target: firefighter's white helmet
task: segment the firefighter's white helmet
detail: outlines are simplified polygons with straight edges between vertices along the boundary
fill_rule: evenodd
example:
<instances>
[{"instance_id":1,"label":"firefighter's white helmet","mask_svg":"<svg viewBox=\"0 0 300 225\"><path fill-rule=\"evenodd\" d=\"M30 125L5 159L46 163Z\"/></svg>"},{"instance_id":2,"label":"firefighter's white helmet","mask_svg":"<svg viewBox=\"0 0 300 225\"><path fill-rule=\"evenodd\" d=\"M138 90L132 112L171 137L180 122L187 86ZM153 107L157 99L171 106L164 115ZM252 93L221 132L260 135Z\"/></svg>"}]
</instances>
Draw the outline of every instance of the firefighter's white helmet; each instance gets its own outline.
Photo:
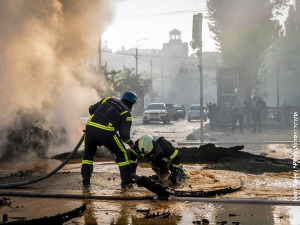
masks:
<instances>
[{"instance_id":1,"label":"firefighter's white helmet","mask_svg":"<svg viewBox=\"0 0 300 225\"><path fill-rule=\"evenodd\" d=\"M153 143L153 137L150 135L145 135L141 137L138 142L138 147L142 153L147 154L149 154L153 149L154 148Z\"/></svg>"}]
</instances>

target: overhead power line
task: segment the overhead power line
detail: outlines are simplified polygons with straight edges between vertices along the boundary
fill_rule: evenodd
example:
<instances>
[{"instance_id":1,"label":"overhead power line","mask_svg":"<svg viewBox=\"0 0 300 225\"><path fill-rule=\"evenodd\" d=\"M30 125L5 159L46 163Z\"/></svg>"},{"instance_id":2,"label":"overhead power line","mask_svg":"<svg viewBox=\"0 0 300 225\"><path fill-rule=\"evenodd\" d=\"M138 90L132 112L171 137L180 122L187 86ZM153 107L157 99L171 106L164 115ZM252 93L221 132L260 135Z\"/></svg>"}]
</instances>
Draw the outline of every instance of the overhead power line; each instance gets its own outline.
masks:
<instances>
[{"instance_id":1,"label":"overhead power line","mask_svg":"<svg viewBox=\"0 0 300 225\"><path fill-rule=\"evenodd\" d=\"M123 19L138 17L140 18L153 17L162 16L177 15L191 13L203 13L209 10L206 8L204 9L188 10L184 10L176 11L166 12L150 15L135 15L121 16L118 18Z\"/></svg>"},{"instance_id":2,"label":"overhead power line","mask_svg":"<svg viewBox=\"0 0 300 225\"><path fill-rule=\"evenodd\" d=\"M172 56L168 56L152 55L144 55L140 54L137 56L141 57L145 57L158 58L171 58L186 59L190 59L190 57L184 57L184 56L182 57L178 56L180 57ZM114 54L124 55L131 56L135 57L136 55L137 54L132 54L119 52L115 52L104 50L101 51L104 52Z\"/></svg>"}]
</instances>

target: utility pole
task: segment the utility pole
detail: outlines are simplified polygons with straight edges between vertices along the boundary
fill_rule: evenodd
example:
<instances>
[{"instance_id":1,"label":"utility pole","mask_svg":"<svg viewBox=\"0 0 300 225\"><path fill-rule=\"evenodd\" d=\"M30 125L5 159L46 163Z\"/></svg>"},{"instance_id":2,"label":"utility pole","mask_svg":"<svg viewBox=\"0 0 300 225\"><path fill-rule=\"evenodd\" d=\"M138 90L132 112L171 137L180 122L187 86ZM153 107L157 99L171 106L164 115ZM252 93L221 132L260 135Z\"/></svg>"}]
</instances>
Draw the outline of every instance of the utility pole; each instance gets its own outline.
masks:
<instances>
[{"instance_id":1,"label":"utility pole","mask_svg":"<svg viewBox=\"0 0 300 225\"><path fill-rule=\"evenodd\" d=\"M200 139L202 145L203 143L203 136L204 138L203 131L203 109L204 111L203 102L203 74L202 55L202 25L203 15L200 13L193 15L193 35L192 48L194 49L198 49L197 51L197 55L199 59L199 62L197 66L199 70L200 74Z\"/></svg>"},{"instance_id":2,"label":"utility pole","mask_svg":"<svg viewBox=\"0 0 300 225\"><path fill-rule=\"evenodd\" d=\"M146 39L140 39L136 40L136 52L135 56L136 62L136 77L138 74L138 56L139 58L138 51L138 42L144 40L148 40Z\"/></svg>"},{"instance_id":3,"label":"utility pole","mask_svg":"<svg viewBox=\"0 0 300 225\"><path fill-rule=\"evenodd\" d=\"M202 47L201 49L197 51L197 53L199 60L199 67L198 65L200 72L200 124L201 128L200 129L200 140L202 145L203 143L203 113L204 109L203 102L203 74L202 57Z\"/></svg>"},{"instance_id":4,"label":"utility pole","mask_svg":"<svg viewBox=\"0 0 300 225\"><path fill-rule=\"evenodd\" d=\"M163 66L162 64L161 78L162 94L162 103L164 100L164 87L163 82L164 84L163 79L163 72L164 74L163 70Z\"/></svg>"},{"instance_id":5,"label":"utility pole","mask_svg":"<svg viewBox=\"0 0 300 225\"><path fill-rule=\"evenodd\" d=\"M150 60L150 74L151 80L151 84L153 84L153 72L152 68L153 70L152 57Z\"/></svg>"},{"instance_id":6,"label":"utility pole","mask_svg":"<svg viewBox=\"0 0 300 225\"><path fill-rule=\"evenodd\" d=\"M136 43L136 53L135 57L136 61L136 78L138 74L138 40Z\"/></svg>"},{"instance_id":7,"label":"utility pole","mask_svg":"<svg viewBox=\"0 0 300 225\"><path fill-rule=\"evenodd\" d=\"M279 82L280 68L280 63L278 59L277 60L277 110L279 110Z\"/></svg>"}]
</instances>

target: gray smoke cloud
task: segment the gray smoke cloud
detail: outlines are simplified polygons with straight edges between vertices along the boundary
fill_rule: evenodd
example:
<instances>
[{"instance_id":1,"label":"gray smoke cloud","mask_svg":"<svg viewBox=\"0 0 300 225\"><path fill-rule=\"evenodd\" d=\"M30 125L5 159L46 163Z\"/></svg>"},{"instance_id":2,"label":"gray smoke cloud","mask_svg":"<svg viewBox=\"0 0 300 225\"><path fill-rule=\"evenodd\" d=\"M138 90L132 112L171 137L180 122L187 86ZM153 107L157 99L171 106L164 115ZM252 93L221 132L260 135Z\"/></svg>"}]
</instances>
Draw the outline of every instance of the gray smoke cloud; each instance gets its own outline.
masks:
<instances>
[{"instance_id":1,"label":"gray smoke cloud","mask_svg":"<svg viewBox=\"0 0 300 225\"><path fill-rule=\"evenodd\" d=\"M107 0L90 0L86 1L78 0L0 0L0 105L0 117L1 143L5 141L5 131L15 119L17 112L21 109L32 109L43 115L48 124L65 127L70 137L70 142L73 146L81 135L78 127L79 117L87 114L88 106L98 100L100 96L96 90L106 91L106 80L98 74L91 72L86 64L92 53L95 53L100 34L111 20L113 1Z\"/></svg>"}]
</instances>

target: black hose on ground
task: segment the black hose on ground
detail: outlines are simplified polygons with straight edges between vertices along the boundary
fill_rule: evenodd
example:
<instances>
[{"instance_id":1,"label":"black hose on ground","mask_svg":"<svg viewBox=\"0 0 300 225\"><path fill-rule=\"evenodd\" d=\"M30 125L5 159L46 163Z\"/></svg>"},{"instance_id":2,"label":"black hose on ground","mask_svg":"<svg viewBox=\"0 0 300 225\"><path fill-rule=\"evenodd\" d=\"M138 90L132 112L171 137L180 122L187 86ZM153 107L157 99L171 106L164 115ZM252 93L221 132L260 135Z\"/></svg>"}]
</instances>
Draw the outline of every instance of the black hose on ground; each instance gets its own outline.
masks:
<instances>
[{"instance_id":1,"label":"black hose on ground","mask_svg":"<svg viewBox=\"0 0 300 225\"><path fill-rule=\"evenodd\" d=\"M60 198L79 199L87 199L106 200L157 200L157 196L104 196L94 195L90 195L87 193L86 195L82 194L58 194L42 193L38 193L20 192L0 191L0 196L27 197L49 198ZM164 199L167 200L167 198Z\"/></svg>"},{"instance_id":2,"label":"black hose on ground","mask_svg":"<svg viewBox=\"0 0 300 225\"><path fill-rule=\"evenodd\" d=\"M68 163L68 162L75 153L76 153L83 142L84 138L84 135L83 135L74 149L70 154L65 160L65 161L60 164L59 166L49 173L41 177L34 180L27 181L18 183L4 184L0 184L0 188L4 189L5 188L9 188L22 186L31 184L36 183L50 177L51 176L61 169L64 165Z\"/></svg>"},{"instance_id":3,"label":"black hose on ground","mask_svg":"<svg viewBox=\"0 0 300 225\"><path fill-rule=\"evenodd\" d=\"M49 198L57 198L80 199L84 199L107 200L134 200L132 201L141 200L150 200L155 201L159 200L168 201L178 201L197 202L220 203L227 203L250 204L254 204L275 205L283 205L296 206L300 206L300 201L290 200L279 200L257 199L241 199L219 198L213 198L191 197L181 197L173 196L169 197L151 196L104 196L84 194L60 194L38 193L20 192L0 191L0 196L26 197Z\"/></svg>"}]
</instances>

